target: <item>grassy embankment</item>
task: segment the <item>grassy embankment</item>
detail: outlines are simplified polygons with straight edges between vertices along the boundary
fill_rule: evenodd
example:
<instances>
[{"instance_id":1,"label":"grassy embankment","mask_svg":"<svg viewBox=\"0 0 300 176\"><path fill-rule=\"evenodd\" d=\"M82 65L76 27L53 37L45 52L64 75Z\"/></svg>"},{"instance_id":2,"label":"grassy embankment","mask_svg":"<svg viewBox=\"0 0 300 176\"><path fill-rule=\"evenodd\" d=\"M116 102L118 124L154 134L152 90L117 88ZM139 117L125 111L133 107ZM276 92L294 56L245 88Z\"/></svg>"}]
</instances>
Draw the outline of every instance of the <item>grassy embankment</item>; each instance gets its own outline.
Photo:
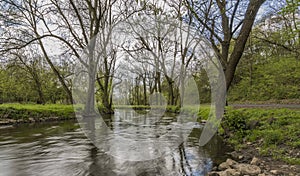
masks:
<instances>
[{"instance_id":1,"label":"grassy embankment","mask_svg":"<svg viewBox=\"0 0 300 176\"><path fill-rule=\"evenodd\" d=\"M74 111L72 105L50 104L45 105L27 104L1 104L0 107L0 124L5 125L19 123L26 123L39 122L48 121L61 120L74 119L75 117Z\"/></svg>"},{"instance_id":2,"label":"grassy embankment","mask_svg":"<svg viewBox=\"0 0 300 176\"><path fill-rule=\"evenodd\" d=\"M228 136L227 141L237 150L251 148L258 152L260 156L271 156L272 158L284 161L290 164L300 164L300 160L299 156L300 152L300 109L263 109L259 108L253 109L236 109L228 108L222 124L224 130L223 134Z\"/></svg>"},{"instance_id":3,"label":"grassy embankment","mask_svg":"<svg viewBox=\"0 0 300 176\"><path fill-rule=\"evenodd\" d=\"M270 156L276 159L282 160L292 164L300 164L299 154L300 150L300 109L264 109L260 108L240 109L234 109L230 107L226 109L226 113L219 131L219 134L227 137L227 140L236 150L248 148L256 148L260 156ZM4 123L8 121L11 123L34 122L73 119L75 118L74 113L73 106L69 105L45 105L23 104L2 104L0 107L0 122ZM205 105L200 107L199 111L194 107L186 107L180 111L182 112L198 114L198 120L206 120L210 111L210 106ZM117 108L131 108L141 110L150 107L142 106L135 106L131 107L125 106L118 106ZM166 108L168 112L180 112L177 107L170 106Z\"/></svg>"}]
</instances>

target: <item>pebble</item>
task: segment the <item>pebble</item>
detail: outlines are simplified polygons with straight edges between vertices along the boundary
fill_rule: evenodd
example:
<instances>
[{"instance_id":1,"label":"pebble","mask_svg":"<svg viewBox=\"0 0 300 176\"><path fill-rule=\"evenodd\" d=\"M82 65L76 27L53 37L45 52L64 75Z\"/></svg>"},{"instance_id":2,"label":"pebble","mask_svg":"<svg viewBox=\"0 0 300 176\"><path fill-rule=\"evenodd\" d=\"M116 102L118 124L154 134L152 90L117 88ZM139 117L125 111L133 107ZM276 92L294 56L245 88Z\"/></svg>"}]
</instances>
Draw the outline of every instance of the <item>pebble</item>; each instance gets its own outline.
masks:
<instances>
[{"instance_id":1,"label":"pebble","mask_svg":"<svg viewBox=\"0 0 300 176\"><path fill-rule=\"evenodd\" d=\"M269 172L276 175L280 173L276 170L272 170Z\"/></svg>"},{"instance_id":2,"label":"pebble","mask_svg":"<svg viewBox=\"0 0 300 176\"><path fill-rule=\"evenodd\" d=\"M249 163L252 165L258 165L260 161L259 160L258 158L254 157L253 157L252 161Z\"/></svg>"},{"instance_id":3,"label":"pebble","mask_svg":"<svg viewBox=\"0 0 300 176\"><path fill-rule=\"evenodd\" d=\"M282 168L288 168L290 166L286 165L282 165Z\"/></svg>"}]
</instances>

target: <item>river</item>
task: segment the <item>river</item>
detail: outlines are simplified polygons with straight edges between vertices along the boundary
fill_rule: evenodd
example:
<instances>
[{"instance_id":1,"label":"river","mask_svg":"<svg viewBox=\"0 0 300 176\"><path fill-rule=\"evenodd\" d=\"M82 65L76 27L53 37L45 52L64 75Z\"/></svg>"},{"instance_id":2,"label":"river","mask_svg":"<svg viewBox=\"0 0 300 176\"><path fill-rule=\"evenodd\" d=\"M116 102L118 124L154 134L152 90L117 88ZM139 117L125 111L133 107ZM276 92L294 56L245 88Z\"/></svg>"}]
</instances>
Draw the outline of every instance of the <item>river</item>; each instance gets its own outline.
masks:
<instances>
[{"instance_id":1,"label":"river","mask_svg":"<svg viewBox=\"0 0 300 176\"><path fill-rule=\"evenodd\" d=\"M84 132L80 126L76 121L67 121L65 122L57 122L41 124L25 124L12 127L0 128L0 176L92 176L113 176L118 175L125 176L168 175L173 176L180 175L192 175L199 176L204 175L216 165L225 160L228 156L226 155L230 150L223 142L221 138L217 136L213 137L211 141L203 147L199 147L198 140L201 133L202 126L198 125L193 129L185 142L176 147L170 153L154 159L139 161L129 161L113 156L93 145L93 143L86 137ZM128 123L120 122L120 116L125 110L117 110L116 114L109 117L109 121L112 131L119 131L123 128L125 123L128 130ZM121 149L119 152L122 156L129 156L131 153ZM168 121L165 123L160 123L159 126L164 126L168 125ZM175 122L177 117L173 115L174 119ZM118 146L122 149L122 143ZM149 152L146 149L142 152ZM149 132L148 135L154 135Z\"/></svg>"}]
</instances>

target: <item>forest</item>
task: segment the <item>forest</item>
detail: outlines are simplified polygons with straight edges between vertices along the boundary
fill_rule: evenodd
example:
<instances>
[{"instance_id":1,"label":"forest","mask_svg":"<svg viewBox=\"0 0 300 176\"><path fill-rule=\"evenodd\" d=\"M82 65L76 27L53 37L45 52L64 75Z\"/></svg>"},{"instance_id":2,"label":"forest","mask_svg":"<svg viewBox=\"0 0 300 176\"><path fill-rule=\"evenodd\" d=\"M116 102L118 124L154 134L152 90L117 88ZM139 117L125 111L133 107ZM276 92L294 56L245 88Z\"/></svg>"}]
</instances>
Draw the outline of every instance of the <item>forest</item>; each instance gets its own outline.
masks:
<instances>
[{"instance_id":1,"label":"forest","mask_svg":"<svg viewBox=\"0 0 300 176\"><path fill-rule=\"evenodd\" d=\"M33 1L26 1L22 3L15 1L3 1L1 5L1 73L0 99L1 103L10 103L17 102L22 103L53 104L57 103L68 104L72 103L72 83L76 69L75 65L79 63L81 53L89 43L89 38L103 30L111 30L120 21L128 19L138 24L138 19L136 15L146 18L147 14L151 14L148 20L152 20L152 18L166 20L180 16L184 22L196 28L203 37L210 45L225 72L227 96L228 101L257 101L295 99L299 97L299 32L299 16L297 4L292 1L272 2L267 4L257 18L252 17L253 29L250 31L252 25L243 21L243 14L246 8L256 8L256 14L263 1L254 2L250 4L243 2L230 4L226 3L210 4L180 1L174 4L166 2L162 4L144 1L136 2L107 2L107 4L94 4L100 8L83 4L86 8L76 9L76 1L70 4L66 4L53 1L45 4ZM124 42L117 46L120 54L114 53L106 53L107 57L99 61L96 76L96 98L100 105L110 109L112 103L111 95L119 89L118 84L126 82L129 93L123 98L132 105L147 105L149 97L154 92L161 92L167 99L169 105L178 105L179 70L180 65L192 70L199 91L201 102L210 103L210 86L206 71L201 63L184 52L184 48L171 48L171 41L164 40L159 38L160 32L171 36L176 31L166 31L168 26L160 31L155 31L158 37L136 40L133 46L125 46ZM159 56L160 52L167 50L171 53L179 53L176 59L172 60L168 53ZM133 37L138 37L144 24L140 24L140 29L129 31ZM223 17L209 8L224 9L228 11ZM160 51L149 43L161 43L162 47ZM124 16L113 14L109 10L115 7L120 9L116 12ZM159 54L154 58L145 58L150 54ZM115 103L122 102L122 98L118 97ZM167 63L168 68L163 68L163 63ZM102 16L102 18L97 18L91 14ZM160 71L153 71L154 66Z\"/></svg>"}]
</instances>

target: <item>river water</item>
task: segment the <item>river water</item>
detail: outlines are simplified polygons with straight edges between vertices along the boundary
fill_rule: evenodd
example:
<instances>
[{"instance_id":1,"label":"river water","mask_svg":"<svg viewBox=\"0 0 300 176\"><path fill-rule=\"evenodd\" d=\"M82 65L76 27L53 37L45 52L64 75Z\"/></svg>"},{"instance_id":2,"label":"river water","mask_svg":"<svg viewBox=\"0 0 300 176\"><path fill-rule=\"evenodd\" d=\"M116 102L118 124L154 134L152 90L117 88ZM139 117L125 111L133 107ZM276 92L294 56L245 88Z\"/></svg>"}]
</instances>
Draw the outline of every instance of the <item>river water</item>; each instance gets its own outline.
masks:
<instances>
[{"instance_id":1,"label":"river water","mask_svg":"<svg viewBox=\"0 0 300 176\"><path fill-rule=\"evenodd\" d=\"M222 139L216 136L204 147L200 147L198 141L201 132L202 126L198 125L192 130L186 141L173 149L169 153L153 159L141 161L129 161L113 156L93 145L93 143L86 137L84 132L76 121L61 122L40 124L20 125L16 127L0 128L0 176L82 176L111 176L118 175L125 176L168 175L173 176L180 175L204 175L213 168L212 167L225 160L230 149L223 143ZM118 132L125 127L130 130L132 125L120 120L120 114L124 114L124 110L119 110L114 115L109 117L109 122L105 122L111 127L112 131ZM132 153L128 152L125 146L122 151L122 146L127 144L118 144L120 149L119 153L123 156L131 157ZM166 126L175 121L177 116L168 115L168 117L174 117L174 119L164 118L166 123L159 123L158 126ZM142 136L147 138L147 132ZM149 152L145 148L144 153ZM149 137L154 134L148 133ZM163 140L174 140L167 138ZM133 135L126 135L130 138ZM147 123L147 118L143 120ZM131 131L135 131L133 127Z\"/></svg>"}]
</instances>

